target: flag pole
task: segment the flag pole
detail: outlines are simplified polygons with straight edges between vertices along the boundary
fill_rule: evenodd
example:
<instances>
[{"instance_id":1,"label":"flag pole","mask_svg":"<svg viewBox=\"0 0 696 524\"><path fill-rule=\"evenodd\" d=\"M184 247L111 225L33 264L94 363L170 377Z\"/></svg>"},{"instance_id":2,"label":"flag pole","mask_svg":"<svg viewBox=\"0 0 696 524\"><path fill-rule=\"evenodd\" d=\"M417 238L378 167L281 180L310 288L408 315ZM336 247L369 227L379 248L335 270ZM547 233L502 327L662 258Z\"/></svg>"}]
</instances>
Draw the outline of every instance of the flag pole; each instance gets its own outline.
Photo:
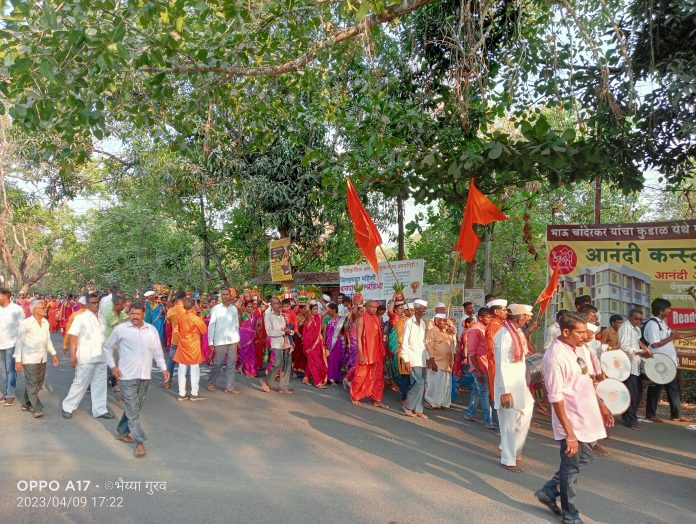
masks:
<instances>
[{"instance_id":1,"label":"flag pole","mask_svg":"<svg viewBox=\"0 0 696 524\"><path fill-rule=\"evenodd\" d=\"M457 265L459 258L459 253L455 249L454 254L454 260L451 272L450 281L450 291L448 299L447 313L448 318L450 314L452 295L453 295L453 283Z\"/></svg>"},{"instance_id":2,"label":"flag pole","mask_svg":"<svg viewBox=\"0 0 696 524\"><path fill-rule=\"evenodd\" d=\"M378 246L384 257L386 262L394 277L396 283L400 285L400 283L392 266L389 261L387 256L381 245Z\"/></svg>"}]
</instances>

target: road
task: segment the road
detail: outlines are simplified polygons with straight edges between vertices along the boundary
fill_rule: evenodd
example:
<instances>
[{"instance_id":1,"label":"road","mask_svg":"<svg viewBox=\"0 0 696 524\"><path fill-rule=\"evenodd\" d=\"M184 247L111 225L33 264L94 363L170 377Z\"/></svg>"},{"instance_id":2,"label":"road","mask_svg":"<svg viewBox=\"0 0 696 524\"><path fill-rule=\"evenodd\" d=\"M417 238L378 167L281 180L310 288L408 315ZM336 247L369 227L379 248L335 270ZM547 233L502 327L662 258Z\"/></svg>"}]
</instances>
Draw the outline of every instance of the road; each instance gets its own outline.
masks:
<instances>
[{"instance_id":1,"label":"road","mask_svg":"<svg viewBox=\"0 0 696 524\"><path fill-rule=\"evenodd\" d=\"M558 467L558 447L552 440L548 419L535 419L527 442L523 474L513 474L501 469L496 456L498 437L481 426L463 419L461 403L449 410L432 412L429 420L412 420L400 414L396 393L384 393L391 410L352 406L342 388L318 390L293 381L296 394L287 396L261 392L257 381L239 378L240 396L211 393L206 401L178 403L175 390L161 390L154 378L141 416L149 438L147 458L134 459L131 446L114 440L116 421L92 418L88 395L70 421L60 417L60 402L67 392L74 372L63 355L59 368L49 368L42 396L47 415L38 421L16 407L0 409L2 444L0 511L3 522L91 522L104 517L111 523L203 522L210 523L323 523L558 522L557 518L535 500L533 493ZM617 427L606 444L612 456L598 458L580 475L578 504L587 522L626 523L679 523L692 521L696 510L696 432L671 424L643 424L640 433ZM54 491L26 490L29 480L53 481ZM146 493L145 481L167 481L166 491ZM141 482L139 489L119 490L112 486L120 480ZM122 409L111 392L108 407L120 416ZM17 507L23 504L57 504L56 508ZM86 491L79 491L78 480L90 481ZM71 480L76 491L67 491ZM62 507L76 502L79 507Z\"/></svg>"}]
</instances>

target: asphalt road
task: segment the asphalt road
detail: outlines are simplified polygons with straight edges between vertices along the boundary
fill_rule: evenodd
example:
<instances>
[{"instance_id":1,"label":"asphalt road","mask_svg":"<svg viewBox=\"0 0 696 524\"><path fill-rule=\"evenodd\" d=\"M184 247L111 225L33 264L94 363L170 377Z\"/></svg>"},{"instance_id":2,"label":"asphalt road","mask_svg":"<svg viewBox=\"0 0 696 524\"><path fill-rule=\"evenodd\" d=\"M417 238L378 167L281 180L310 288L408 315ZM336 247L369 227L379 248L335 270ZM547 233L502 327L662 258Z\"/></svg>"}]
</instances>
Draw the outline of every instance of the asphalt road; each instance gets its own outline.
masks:
<instances>
[{"instance_id":1,"label":"asphalt road","mask_svg":"<svg viewBox=\"0 0 696 524\"><path fill-rule=\"evenodd\" d=\"M460 403L445 411L430 412L430 420L413 420L400 414L396 393L384 393L391 410L352 406L342 388L318 390L293 381L295 395L265 394L256 381L238 376L242 395L208 394L207 401L177 403L175 390L160 390L154 377L142 414L144 427L149 437L147 458L133 458L132 447L114 439L116 422L92 418L88 395L70 421L62 419L59 405L68 390L74 372L63 355L59 368L50 367L42 396L47 415L38 421L16 407L0 409L2 441L0 512L2 522L93 522L102 518L111 523L205 522L210 523L321 523L558 522L556 517L537 502L532 493L556 472L559 449L552 439L548 420L535 418L525 451L524 473L514 474L501 469L496 456L498 438L480 425L463 420ZM644 424L638 433L618 426L605 444L612 456L598 458L580 475L578 504L587 522L626 523L693 523L696 505L696 432L671 424ZM147 493L145 481L167 481L166 491ZM118 480L141 482L139 489L118 490ZM115 395L109 394L109 408L120 416L122 410ZM31 481L55 481L50 488L28 487Z\"/></svg>"}]
</instances>

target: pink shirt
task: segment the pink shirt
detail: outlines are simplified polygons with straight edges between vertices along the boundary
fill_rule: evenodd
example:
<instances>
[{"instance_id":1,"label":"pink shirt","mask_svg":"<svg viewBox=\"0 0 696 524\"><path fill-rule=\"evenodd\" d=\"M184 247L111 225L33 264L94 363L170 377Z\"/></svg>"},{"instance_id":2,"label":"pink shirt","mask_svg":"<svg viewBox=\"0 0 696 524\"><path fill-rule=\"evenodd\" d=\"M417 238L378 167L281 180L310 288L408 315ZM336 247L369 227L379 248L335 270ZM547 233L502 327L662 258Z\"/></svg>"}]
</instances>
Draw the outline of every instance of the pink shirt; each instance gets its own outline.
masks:
<instances>
[{"instance_id":1,"label":"pink shirt","mask_svg":"<svg viewBox=\"0 0 696 524\"><path fill-rule=\"evenodd\" d=\"M485 329L483 325L477 322L472 324L465 334L466 339L468 356L486 356L486 350Z\"/></svg>"},{"instance_id":2,"label":"pink shirt","mask_svg":"<svg viewBox=\"0 0 696 524\"><path fill-rule=\"evenodd\" d=\"M607 437L592 379L589 373L583 374L574 349L557 338L546 351L543 359L542 370L548 395L549 402L554 403L563 401L567 417L578 440L585 443L591 443ZM552 423L555 440L562 440L566 438L566 433L553 410L552 417Z\"/></svg>"}]
</instances>

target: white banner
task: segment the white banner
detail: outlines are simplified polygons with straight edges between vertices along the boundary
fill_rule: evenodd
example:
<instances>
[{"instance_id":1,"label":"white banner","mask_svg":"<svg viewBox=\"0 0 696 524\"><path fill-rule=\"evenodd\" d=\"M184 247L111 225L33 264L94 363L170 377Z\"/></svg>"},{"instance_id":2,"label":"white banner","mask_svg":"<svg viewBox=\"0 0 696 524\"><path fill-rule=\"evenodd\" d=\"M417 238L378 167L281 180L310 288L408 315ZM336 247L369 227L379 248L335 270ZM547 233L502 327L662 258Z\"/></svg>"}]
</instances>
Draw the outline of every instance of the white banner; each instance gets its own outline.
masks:
<instances>
[{"instance_id":1,"label":"white banner","mask_svg":"<svg viewBox=\"0 0 696 524\"><path fill-rule=\"evenodd\" d=\"M365 300L373 300L386 301L392 298L394 291L392 286L395 282L394 277L386 262L379 262L379 280L369 264L339 266L340 292L352 297L355 293L355 284L359 283L363 285L362 295ZM423 259L390 262L399 280L405 287L403 292L406 302L422 297L422 286L424 266Z\"/></svg>"}]
</instances>

